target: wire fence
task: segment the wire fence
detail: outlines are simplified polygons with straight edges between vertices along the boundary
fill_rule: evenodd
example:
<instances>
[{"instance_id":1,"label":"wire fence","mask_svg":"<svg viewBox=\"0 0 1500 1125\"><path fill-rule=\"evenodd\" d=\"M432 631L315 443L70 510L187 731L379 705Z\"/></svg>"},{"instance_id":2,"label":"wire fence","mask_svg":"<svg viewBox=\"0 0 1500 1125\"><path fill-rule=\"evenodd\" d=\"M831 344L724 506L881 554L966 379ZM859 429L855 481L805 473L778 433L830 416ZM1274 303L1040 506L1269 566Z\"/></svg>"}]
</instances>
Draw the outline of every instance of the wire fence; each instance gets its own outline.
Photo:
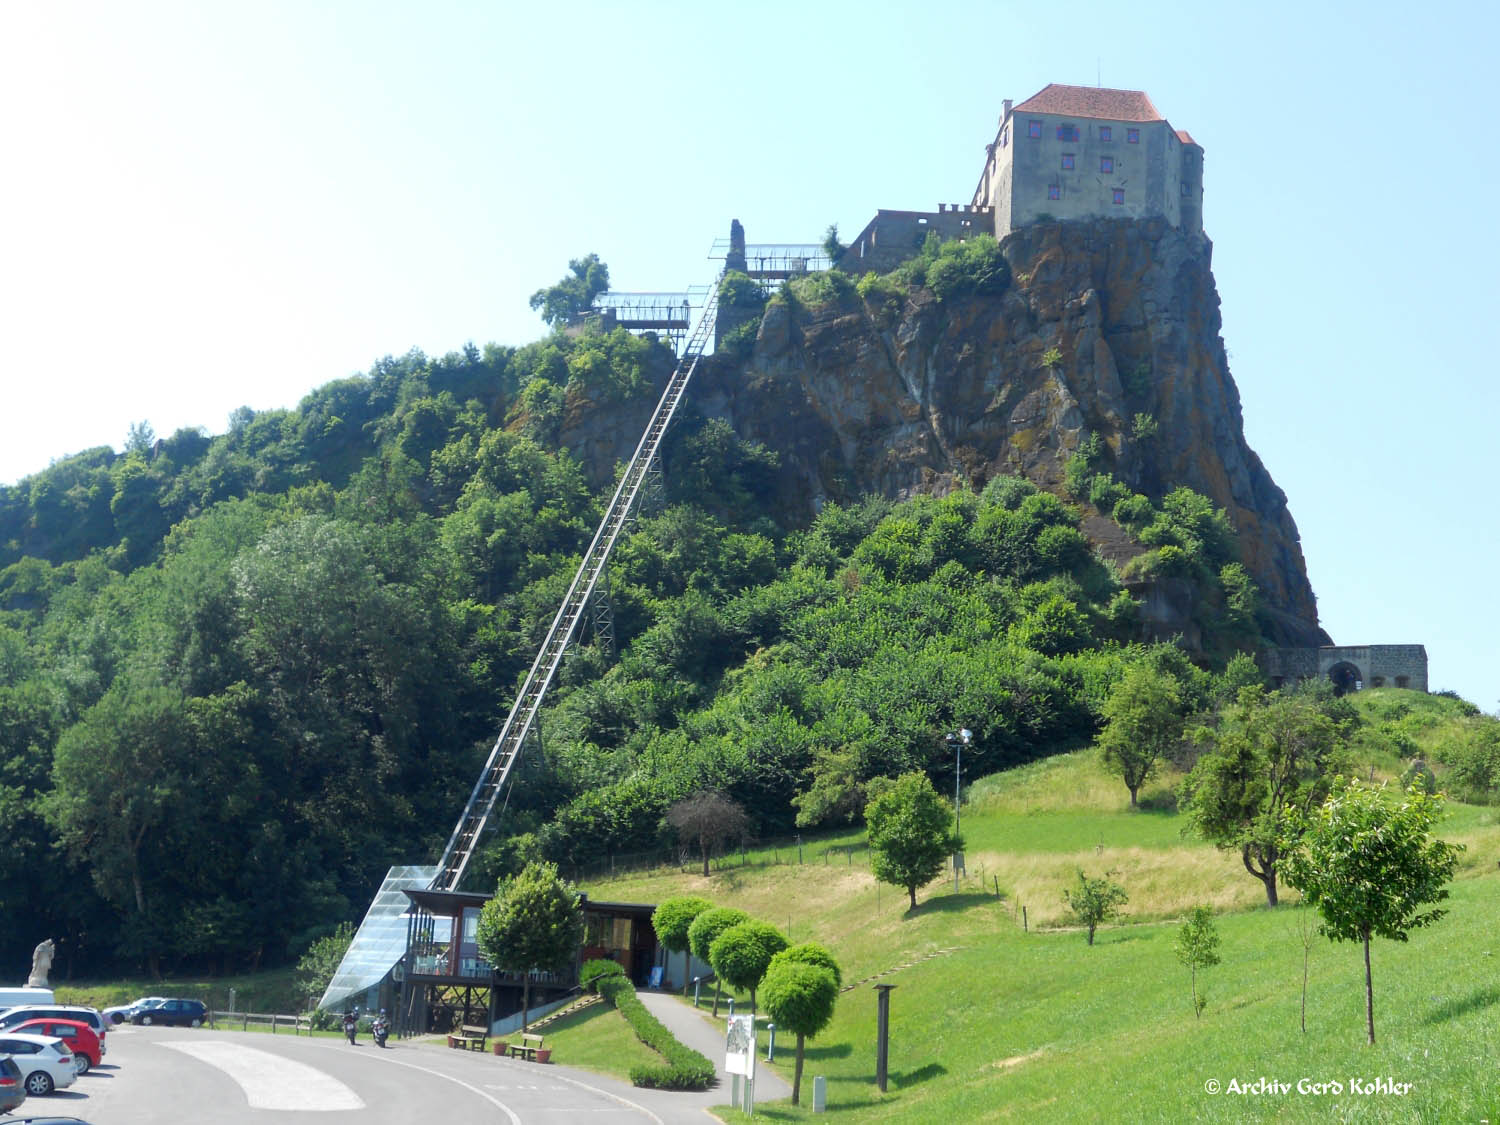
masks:
<instances>
[{"instance_id":1,"label":"wire fence","mask_svg":"<svg viewBox=\"0 0 1500 1125\"><path fill-rule=\"evenodd\" d=\"M867 843L828 843L804 840L800 835L743 842L730 847L717 847L710 852L708 863L711 872L743 867L764 867L784 865L868 866L869 855ZM686 871L703 868L703 854L698 848L679 846L632 853L614 853L589 863L571 865L563 871L575 883L607 880L623 876L665 870Z\"/></svg>"}]
</instances>

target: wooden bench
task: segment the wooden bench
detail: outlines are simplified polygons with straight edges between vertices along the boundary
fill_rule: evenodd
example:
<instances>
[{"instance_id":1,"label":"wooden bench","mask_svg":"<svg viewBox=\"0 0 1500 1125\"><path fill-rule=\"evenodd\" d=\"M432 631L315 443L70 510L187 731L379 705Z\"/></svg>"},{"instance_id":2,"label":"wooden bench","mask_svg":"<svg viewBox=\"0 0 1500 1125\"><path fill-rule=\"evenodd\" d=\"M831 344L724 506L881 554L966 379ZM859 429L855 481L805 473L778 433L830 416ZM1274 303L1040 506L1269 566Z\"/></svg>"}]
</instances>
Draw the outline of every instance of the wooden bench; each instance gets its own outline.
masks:
<instances>
[{"instance_id":1,"label":"wooden bench","mask_svg":"<svg viewBox=\"0 0 1500 1125\"><path fill-rule=\"evenodd\" d=\"M510 1043L508 1046L510 1057L522 1057L535 1061L538 1050L542 1048L544 1036L536 1034L524 1033L521 1037L521 1043Z\"/></svg>"},{"instance_id":2,"label":"wooden bench","mask_svg":"<svg viewBox=\"0 0 1500 1125\"><path fill-rule=\"evenodd\" d=\"M459 1031L448 1034L448 1046L455 1048L465 1048L483 1051L490 1033L488 1027L480 1025L462 1025Z\"/></svg>"}]
</instances>

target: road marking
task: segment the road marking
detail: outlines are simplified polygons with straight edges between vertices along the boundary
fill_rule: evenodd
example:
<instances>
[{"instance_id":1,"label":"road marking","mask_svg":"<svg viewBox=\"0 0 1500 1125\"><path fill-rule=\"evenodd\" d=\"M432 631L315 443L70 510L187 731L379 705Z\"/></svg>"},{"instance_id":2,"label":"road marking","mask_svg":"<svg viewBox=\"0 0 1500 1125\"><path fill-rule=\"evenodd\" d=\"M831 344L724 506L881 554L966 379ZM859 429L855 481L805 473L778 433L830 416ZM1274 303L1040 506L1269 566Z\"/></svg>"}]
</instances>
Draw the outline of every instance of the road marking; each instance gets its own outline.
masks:
<instances>
[{"instance_id":1,"label":"road marking","mask_svg":"<svg viewBox=\"0 0 1500 1125\"><path fill-rule=\"evenodd\" d=\"M336 1111L365 1108L365 1103L351 1088L314 1067L268 1052L230 1042L201 1040L197 1041L168 1041L161 1044L221 1070L242 1088L251 1108L284 1111Z\"/></svg>"},{"instance_id":2,"label":"road marking","mask_svg":"<svg viewBox=\"0 0 1500 1125\"><path fill-rule=\"evenodd\" d=\"M645 1115L658 1125L664 1125L661 1118L645 1107L626 1098L590 1085L586 1083L559 1075L553 1075L554 1079L585 1090L589 1091L636 1110Z\"/></svg>"},{"instance_id":3,"label":"road marking","mask_svg":"<svg viewBox=\"0 0 1500 1125\"><path fill-rule=\"evenodd\" d=\"M507 1106L492 1095L465 1081L439 1071L414 1063L406 1062L389 1057L384 1051L379 1056L362 1054L358 1057L379 1058L380 1065L396 1065L419 1071L461 1086L500 1109L505 1114L512 1125L523 1125L521 1119ZM331 1050L338 1050L339 1048L317 1043L318 1049Z\"/></svg>"}]
</instances>

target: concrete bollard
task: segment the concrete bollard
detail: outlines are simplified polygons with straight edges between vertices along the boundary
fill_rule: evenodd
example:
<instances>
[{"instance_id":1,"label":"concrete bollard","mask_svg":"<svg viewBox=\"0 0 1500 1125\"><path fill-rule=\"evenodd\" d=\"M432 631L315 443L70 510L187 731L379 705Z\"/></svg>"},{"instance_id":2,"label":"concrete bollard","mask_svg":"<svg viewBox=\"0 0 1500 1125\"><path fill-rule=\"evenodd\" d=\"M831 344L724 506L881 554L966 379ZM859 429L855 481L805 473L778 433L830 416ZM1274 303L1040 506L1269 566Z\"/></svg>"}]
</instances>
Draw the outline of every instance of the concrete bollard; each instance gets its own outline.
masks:
<instances>
[{"instance_id":1,"label":"concrete bollard","mask_svg":"<svg viewBox=\"0 0 1500 1125\"><path fill-rule=\"evenodd\" d=\"M821 1075L814 1078L813 1089L813 1113L821 1113L826 1111L826 1094L827 1086L826 1077Z\"/></svg>"}]
</instances>

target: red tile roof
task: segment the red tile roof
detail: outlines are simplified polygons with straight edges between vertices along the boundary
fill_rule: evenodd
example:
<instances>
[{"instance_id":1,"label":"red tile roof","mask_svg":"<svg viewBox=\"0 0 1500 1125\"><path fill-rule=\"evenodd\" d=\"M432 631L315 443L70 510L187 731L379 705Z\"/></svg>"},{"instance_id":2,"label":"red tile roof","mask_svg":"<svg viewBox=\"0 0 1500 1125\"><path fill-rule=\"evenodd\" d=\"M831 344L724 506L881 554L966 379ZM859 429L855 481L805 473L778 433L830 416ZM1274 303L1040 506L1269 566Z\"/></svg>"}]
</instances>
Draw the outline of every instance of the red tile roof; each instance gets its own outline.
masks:
<instances>
[{"instance_id":1,"label":"red tile roof","mask_svg":"<svg viewBox=\"0 0 1500 1125\"><path fill-rule=\"evenodd\" d=\"M1119 121L1148 122L1164 120L1145 92L1094 87L1081 87L1053 83L1014 108L1013 115L1028 112Z\"/></svg>"},{"instance_id":2,"label":"red tile roof","mask_svg":"<svg viewBox=\"0 0 1500 1125\"><path fill-rule=\"evenodd\" d=\"M1184 144L1197 146L1191 135L1186 130L1175 130L1178 140Z\"/></svg>"}]
</instances>

